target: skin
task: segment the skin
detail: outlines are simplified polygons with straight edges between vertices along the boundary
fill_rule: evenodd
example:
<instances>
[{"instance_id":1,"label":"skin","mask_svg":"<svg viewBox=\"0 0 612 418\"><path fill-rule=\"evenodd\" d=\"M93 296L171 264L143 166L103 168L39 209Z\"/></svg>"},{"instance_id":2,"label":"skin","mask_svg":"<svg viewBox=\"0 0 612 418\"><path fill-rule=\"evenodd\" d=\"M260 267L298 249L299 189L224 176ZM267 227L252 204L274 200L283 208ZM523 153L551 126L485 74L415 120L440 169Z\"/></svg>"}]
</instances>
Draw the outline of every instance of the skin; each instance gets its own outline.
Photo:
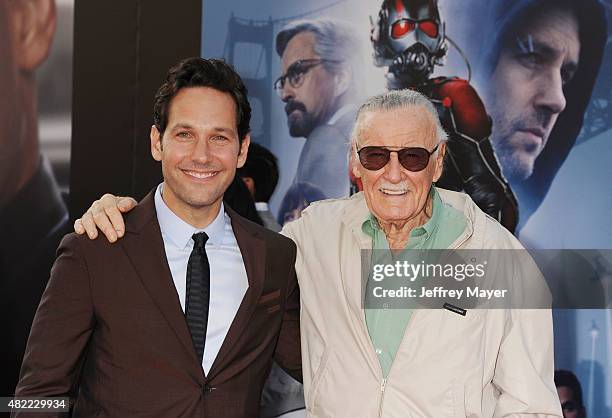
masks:
<instances>
[{"instance_id":1,"label":"skin","mask_svg":"<svg viewBox=\"0 0 612 418\"><path fill-rule=\"evenodd\" d=\"M324 65L315 65L305 74L302 85L294 89L287 80L281 94L281 99L285 104L290 135L296 137L307 137L315 127L324 123L339 106L338 98L347 88L347 76L343 74L335 76L326 69ZM315 34L309 31L305 31L295 35L288 43L281 57L281 74L286 74L288 67L299 60L321 58L315 51Z\"/></svg>"},{"instance_id":2,"label":"skin","mask_svg":"<svg viewBox=\"0 0 612 418\"><path fill-rule=\"evenodd\" d=\"M36 85L34 74L35 70L47 57L55 31L56 17L55 4L53 0L24 0L18 1L0 0L0 90L2 94L0 98L0 209L30 180L37 170L40 156L38 139Z\"/></svg>"},{"instance_id":3,"label":"skin","mask_svg":"<svg viewBox=\"0 0 612 418\"><path fill-rule=\"evenodd\" d=\"M577 18L569 10L547 9L545 14L538 14L527 20L518 35L512 38L502 50L485 95L485 103L493 121L493 130L491 141L501 165L503 173L509 181L523 181L532 174L535 162L545 146L559 115L566 107L566 100L563 90L564 85L572 78L578 65L580 46ZM529 35L534 48L530 50Z\"/></svg>"},{"instance_id":4,"label":"skin","mask_svg":"<svg viewBox=\"0 0 612 418\"><path fill-rule=\"evenodd\" d=\"M170 102L167 127L162 136L154 125L151 129L151 153L154 159L161 162L164 184L162 196L164 201L175 214L188 223L197 228L204 228L214 220L220 209L224 193L234 178L237 168L242 167L246 160L250 138L247 134L240 145L236 123L236 105L229 94L207 87L192 87L181 89ZM96 225L100 228L111 243L124 234L125 228L121 213L131 210L137 203L132 199L106 195L100 200L95 202L83 217L75 222L75 232L82 233L87 232L91 239L97 236Z\"/></svg>"},{"instance_id":5,"label":"skin","mask_svg":"<svg viewBox=\"0 0 612 418\"><path fill-rule=\"evenodd\" d=\"M417 172L407 171L399 162L397 153L391 153L390 160L386 166L376 171L367 170L360 163L358 158L354 158L352 168L354 176L361 179L368 208L377 219L388 240L390 248L400 250L405 248L413 228L423 225L430 218L432 203L429 193L432 183L438 180L442 173L445 146L444 142L430 158L427 166L424 170ZM361 128L356 142L358 148L374 145L400 148L405 147L421 147L432 150L438 142L436 124L432 115L420 106L411 106L388 111L380 111L370 112L360 116Z\"/></svg>"},{"instance_id":6,"label":"skin","mask_svg":"<svg viewBox=\"0 0 612 418\"><path fill-rule=\"evenodd\" d=\"M162 138L154 125L151 130L151 152L154 159L162 163L162 171L165 185L162 196L165 202L174 213L192 225L201 228L207 226L218 214L224 194L235 176L236 168L244 166L250 141L248 137L240 144L236 123L236 106L230 95L208 87L182 88L171 101L169 111L168 124Z\"/></svg>"},{"instance_id":7,"label":"skin","mask_svg":"<svg viewBox=\"0 0 612 418\"><path fill-rule=\"evenodd\" d=\"M430 158L428 166L420 172L411 172L403 168L399 162L396 153L392 153L389 163L380 170L370 171L362 167L357 157L351 158L353 175L362 180L366 200L368 207L378 220L392 249L403 249L407 243L411 229L422 225L430 218L432 202L428 194L433 182L438 180L442 173L445 144L441 143L438 149ZM434 117L418 105L391 111L380 111L363 114L358 122L361 126L358 137L354 139L359 147L370 145L380 145L392 147L402 147L417 146L432 150L437 142L437 132ZM91 239L97 236L98 227L111 243L124 234L124 226L122 214L132 209L136 204L135 199L119 197L107 194L93 204L91 208L75 224L75 232L81 234L86 232ZM400 191L401 194L392 195L388 192Z\"/></svg>"},{"instance_id":8,"label":"skin","mask_svg":"<svg viewBox=\"0 0 612 418\"><path fill-rule=\"evenodd\" d=\"M571 401L575 403L573 392L571 388L565 386L557 387L557 391L560 401L562 405L566 402ZM578 408L573 411L563 410L563 418L585 418L586 414L585 414L583 409Z\"/></svg>"}]
</instances>

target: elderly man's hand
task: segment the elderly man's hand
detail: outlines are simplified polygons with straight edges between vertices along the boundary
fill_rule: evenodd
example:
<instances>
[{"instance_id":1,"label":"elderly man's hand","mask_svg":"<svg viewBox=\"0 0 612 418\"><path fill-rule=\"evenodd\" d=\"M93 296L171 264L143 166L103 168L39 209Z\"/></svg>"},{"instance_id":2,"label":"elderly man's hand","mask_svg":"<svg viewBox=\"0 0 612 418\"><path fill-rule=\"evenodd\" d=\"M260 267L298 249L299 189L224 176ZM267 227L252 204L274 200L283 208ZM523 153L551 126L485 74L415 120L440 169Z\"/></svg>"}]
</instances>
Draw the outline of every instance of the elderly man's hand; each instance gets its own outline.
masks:
<instances>
[{"instance_id":1,"label":"elderly man's hand","mask_svg":"<svg viewBox=\"0 0 612 418\"><path fill-rule=\"evenodd\" d=\"M130 197L125 197L115 196L111 194L105 194L98 200L94 202L81 218L76 220L74 224L74 231L78 234L82 234L87 233L90 239L95 239L98 234L98 229L100 229L106 237L108 241L112 243L124 235L125 227L122 214L128 212L134 208L137 204L136 200Z\"/></svg>"}]
</instances>

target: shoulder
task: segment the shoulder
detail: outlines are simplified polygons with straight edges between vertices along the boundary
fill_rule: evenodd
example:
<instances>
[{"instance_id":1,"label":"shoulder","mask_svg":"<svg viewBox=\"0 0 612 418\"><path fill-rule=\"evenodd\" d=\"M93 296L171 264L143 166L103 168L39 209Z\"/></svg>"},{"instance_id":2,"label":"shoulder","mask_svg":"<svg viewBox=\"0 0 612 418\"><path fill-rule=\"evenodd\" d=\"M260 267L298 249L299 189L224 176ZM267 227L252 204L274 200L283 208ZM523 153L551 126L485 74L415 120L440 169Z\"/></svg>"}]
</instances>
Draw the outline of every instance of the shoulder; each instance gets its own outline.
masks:
<instances>
[{"instance_id":1,"label":"shoulder","mask_svg":"<svg viewBox=\"0 0 612 418\"><path fill-rule=\"evenodd\" d=\"M327 199L314 202L309 205L302 213L302 218L308 221L313 222L312 221L326 223L324 222L338 221L345 211L359 201L362 196L360 195L354 195L350 197L334 199Z\"/></svg>"},{"instance_id":2,"label":"shoulder","mask_svg":"<svg viewBox=\"0 0 612 418\"><path fill-rule=\"evenodd\" d=\"M524 248L517 238L508 230L495 219L482 211L475 205L474 205L479 212L477 216L481 219L480 222L475 223L476 227L474 232L482 240L482 249L504 249L519 250Z\"/></svg>"},{"instance_id":3,"label":"shoulder","mask_svg":"<svg viewBox=\"0 0 612 418\"><path fill-rule=\"evenodd\" d=\"M522 249L523 247L516 237L497 221L479 208L468 194L444 189L437 187L436 189L441 198L442 202L450 206L465 216L472 227L471 244L484 249Z\"/></svg>"},{"instance_id":4,"label":"shoulder","mask_svg":"<svg viewBox=\"0 0 612 418\"><path fill-rule=\"evenodd\" d=\"M471 137L478 138L484 137L490 135L491 124L484 105L477 92L467 80L456 78L445 78L443 79L438 79L435 98L439 99L444 107L451 109L457 126L458 131Z\"/></svg>"},{"instance_id":5,"label":"shoulder","mask_svg":"<svg viewBox=\"0 0 612 418\"><path fill-rule=\"evenodd\" d=\"M311 203L301 214L300 218L291 222L285 224L281 233L294 239L299 236L304 237L330 236L331 233L339 228L343 220L350 216L350 212L364 205L363 193L359 193L350 197L344 198L322 200Z\"/></svg>"},{"instance_id":6,"label":"shoulder","mask_svg":"<svg viewBox=\"0 0 612 418\"><path fill-rule=\"evenodd\" d=\"M80 260L84 265L95 264L101 261L105 263L110 259L116 259L117 253L121 245L120 243L110 243L100 231L97 237L92 240L86 234L80 235L73 233L69 233L63 237L57 248L56 255L56 262L60 259L67 259Z\"/></svg>"},{"instance_id":7,"label":"shoulder","mask_svg":"<svg viewBox=\"0 0 612 418\"><path fill-rule=\"evenodd\" d=\"M281 247L294 250L295 249L295 245L292 240L276 232L270 230L237 214L234 211L229 212L230 217L233 221L232 224L243 229L248 233L266 242L266 245L278 248ZM235 229L233 233L236 233Z\"/></svg>"}]
</instances>

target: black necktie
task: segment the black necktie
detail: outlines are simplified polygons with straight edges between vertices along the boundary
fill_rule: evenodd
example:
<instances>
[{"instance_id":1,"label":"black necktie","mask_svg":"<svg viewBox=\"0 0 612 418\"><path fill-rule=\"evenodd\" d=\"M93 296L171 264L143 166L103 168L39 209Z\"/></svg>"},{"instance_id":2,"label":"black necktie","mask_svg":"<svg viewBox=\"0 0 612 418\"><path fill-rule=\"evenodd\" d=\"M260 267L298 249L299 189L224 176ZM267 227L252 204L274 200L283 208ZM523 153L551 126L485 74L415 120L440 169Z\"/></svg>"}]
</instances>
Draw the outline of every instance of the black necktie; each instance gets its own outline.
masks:
<instances>
[{"instance_id":1,"label":"black necktie","mask_svg":"<svg viewBox=\"0 0 612 418\"><path fill-rule=\"evenodd\" d=\"M208 239L207 233L202 232L193 234L194 246L189 258L187 269L186 296L186 318L196 352L201 363L202 362L205 344L209 308L210 290L210 269L208 260L205 249L205 244Z\"/></svg>"}]
</instances>

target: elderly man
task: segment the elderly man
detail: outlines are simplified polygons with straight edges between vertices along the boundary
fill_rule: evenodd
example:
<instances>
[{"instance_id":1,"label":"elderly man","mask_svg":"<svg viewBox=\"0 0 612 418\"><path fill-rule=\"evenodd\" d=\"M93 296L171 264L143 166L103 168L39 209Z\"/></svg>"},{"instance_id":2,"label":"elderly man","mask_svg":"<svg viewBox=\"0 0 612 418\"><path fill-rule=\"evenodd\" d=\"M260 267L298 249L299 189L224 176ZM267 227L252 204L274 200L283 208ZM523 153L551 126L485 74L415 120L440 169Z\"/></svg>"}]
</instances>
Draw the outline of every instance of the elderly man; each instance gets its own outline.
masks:
<instances>
[{"instance_id":1,"label":"elderly man","mask_svg":"<svg viewBox=\"0 0 612 418\"><path fill-rule=\"evenodd\" d=\"M481 10L493 16L485 26L482 19L469 18L475 25L467 43L473 57L479 59L476 68L477 83L482 87L483 99L493 121L491 140L503 172L519 199L520 225L523 225L543 200L557 172L571 150L582 127L583 118L601 64L606 37L605 12L601 3L595 0L475 0L470 7L461 7L470 10ZM482 36L485 30L492 36Z\"/></svg>"},{"instance_id":2,"label":"elderly man","mask_svg":"<svg viewBox=\"0 0 612 418\"><path fill-rule=\"evenodd\" d=\"M450 310L364 309L361 263L362 250L445 249L521 249L520 243L504 228L481 211L466 194L437 189L433 184L441 175L445 150L445 136L434 108L426 97L416 91L398 90L372 97L359 109L352 137L354 175L362 180L364 191L349 198L321 201L307 208L300 219L285 226L283 233L294 240L298 249L296 263L301 299L302 359L306 406L311 416L354 417L538 416L562 417L553 381L553 357L551 315L549 310L491 309L458 313ZM133 203L108 196L95 204L76 226L78 230L95 234L94 217L107 236L114 227L104 215L104 209L112 214L116 228L123 228L115 202L129 206ZM514 276L519 282L532 278L522 266L515 266Z\"/></svg>"},{"instance_id":3,"label":"elderly man","mask_svg":"<svg viewBox=\"0 0 612 418\"><path fill-rule=\"evenodd\" d=\"M302 150L293 184L307 183L316 188L327 198L346 197L349 193L347 146L356 110L355 103L359 101L361 85L357 72L360 67L357 62L360 57L360 49L356 34L347 23L330 19L292 21L276 35L276 50L281 59L281 76L275 81L275 88L284 103L290 135L294 137L305 137L306 141Z\"/></svg>"}]
</instances>

